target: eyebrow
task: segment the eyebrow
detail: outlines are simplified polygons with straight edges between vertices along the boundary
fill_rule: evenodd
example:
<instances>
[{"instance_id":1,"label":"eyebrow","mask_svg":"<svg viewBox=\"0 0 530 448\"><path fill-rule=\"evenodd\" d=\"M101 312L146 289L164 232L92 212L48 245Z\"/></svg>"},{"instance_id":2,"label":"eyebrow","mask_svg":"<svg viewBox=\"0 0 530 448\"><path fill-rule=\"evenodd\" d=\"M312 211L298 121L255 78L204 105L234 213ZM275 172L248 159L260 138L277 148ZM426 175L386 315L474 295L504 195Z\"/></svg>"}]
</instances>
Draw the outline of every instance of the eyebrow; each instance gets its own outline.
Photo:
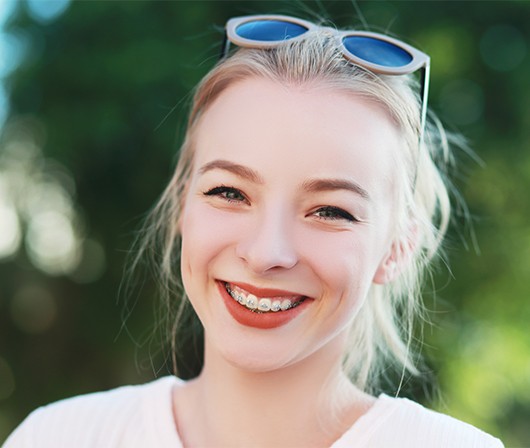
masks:
<instances>
[{"instance_id":1,"label":"eyebrow","mask_svg":"<svg viewBox=\"0 0 530 448\"><path fill-rule=\"evenodd\" d=\"M306 191L311 192L331 191L340 190L344 190L351 191L355 193L365 199L369 200L370 198L368 192L357 183L349 180L343 179L315 179L304 182L303 187Z\"/></svg>"},{"instance_id":2,"label":"eyebrow","mask_svg":"<svg viewBox=\"0 0 530 448\"><path fill-rule=\"evenodd\" d=\"M357 183L353 181L344 179L312 179L304 182L302 186L308 192L313 193L325 191L345 190L353 192L365 199L370 200L368 192ZM264 180L257 172L250 168L227 160L219 159L207 163L200 168L199 173L202 175L212 170L219 169L230 172L242 178L257 184L264 184Z\"/></svg>"},{"instance_id":3,"label":"eyebrow","mask_svg":"<svg viewBox=\"0 0 530 448\"><path fill-rule=\"evenodd\" d=\"M207 163L200 168L199 173L201 175L213 170L218 169L228 171L242 178L254 183L259 184L263 184L264 182L263 178L254 170L245 166L232 162L225 160L219 159Z\"/></svg>"}]
</instances>

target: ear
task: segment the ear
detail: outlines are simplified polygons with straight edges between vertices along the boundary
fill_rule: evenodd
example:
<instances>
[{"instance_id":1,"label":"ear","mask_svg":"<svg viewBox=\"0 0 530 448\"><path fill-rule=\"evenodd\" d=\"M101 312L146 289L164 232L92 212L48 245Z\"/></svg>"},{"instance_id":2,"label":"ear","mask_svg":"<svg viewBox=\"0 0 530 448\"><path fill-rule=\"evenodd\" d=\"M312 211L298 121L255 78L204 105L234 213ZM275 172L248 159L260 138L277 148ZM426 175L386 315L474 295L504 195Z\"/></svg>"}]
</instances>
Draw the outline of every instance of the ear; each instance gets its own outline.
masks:
<instances>
[{"instance_id":1,"label":"ear","mask_svg":"<svg viewBox=\"0 0 530 448\"><path fill-rule=\"evenodd\" d=\"M397 253L398 251L396 242L393 242L389 252L385 256L379 265L375 273L373 280L374 283L383 285L388 283L394 280L398 275L398 257Z\"/></svg>"},{"instance_id":2,"label":"ear","mask_svg":"<svg viewBox=\"0 0 530 448\"><path fill-rule=\"evenodd\" d=\"M407 268L412 260L413 256L418 244L418 229L417 224L411 222L407 233L401 237L396 239L392 242L389 250L384 256L375 273L373 280L374 283L383 285L393 281Z\"/></svg>"}]
</instances>

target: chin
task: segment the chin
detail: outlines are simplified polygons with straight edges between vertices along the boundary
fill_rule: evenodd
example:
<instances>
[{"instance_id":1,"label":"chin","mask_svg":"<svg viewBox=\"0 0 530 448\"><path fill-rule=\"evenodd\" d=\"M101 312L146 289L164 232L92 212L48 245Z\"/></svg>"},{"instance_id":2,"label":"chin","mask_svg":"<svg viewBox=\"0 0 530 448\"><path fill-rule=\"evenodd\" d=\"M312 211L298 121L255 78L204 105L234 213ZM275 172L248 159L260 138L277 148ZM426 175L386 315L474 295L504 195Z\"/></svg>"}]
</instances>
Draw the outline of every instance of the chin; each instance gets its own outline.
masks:
<instances>
[{"instance_id":1,"label":"chin","mask_svg":"<svg viewBox=\"0 0 530 448\"><path fill-rule=\"evenodd\" d=\"M293 354L278 348L277 344L253 344L252 341L258 342L251 337L240 343L227 343L222 345L216 344L215 349L222 358L231 366L236 369L248 372L257 373L263 373L275 371L294 363Z\"/></svg>"},{"instance_id":2,"label":"chin","mask_svg":"<svg viewBox=\"0 0 530 448\"><path fill-rule=\"evenodd\" d=\"M230 365L234 368L241 371L258 374L261 373L268 373L272 372L277 371L283 367L285 367L281 365L274 361L270 362L266 360L255 358L251 358L243 359L240 358L236 359L227 359Z\"/></svg>"}]
</instances>

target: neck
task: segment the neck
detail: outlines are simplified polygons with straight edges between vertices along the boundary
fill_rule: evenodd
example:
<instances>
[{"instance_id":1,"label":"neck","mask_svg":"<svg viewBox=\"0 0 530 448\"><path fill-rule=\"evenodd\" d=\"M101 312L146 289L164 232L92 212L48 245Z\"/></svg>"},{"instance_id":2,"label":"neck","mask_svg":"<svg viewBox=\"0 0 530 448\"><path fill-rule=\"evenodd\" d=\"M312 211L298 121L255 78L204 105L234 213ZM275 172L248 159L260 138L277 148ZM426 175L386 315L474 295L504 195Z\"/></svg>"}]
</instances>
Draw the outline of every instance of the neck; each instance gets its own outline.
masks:
<instances>
[{"instance_id":1,"label":"neck","mask_svg":"<svg viewBox=\"0 0 530 448\"><path fill-rule=\"evenodd\" d=\"M300 362L268 372L252 372L230 365L206 340L205 349L205 363L202 373L192 384L194 398L192 406L195 416L178 426L188 428L191 420L203 425L203 430L194 431L201 439L189 432L184 441L187 446L208 446L212 444L219 446L330 446L369 406L366 396L356 389L342 373L340 347L324 347Z\"/></svg>"}]
</instances>

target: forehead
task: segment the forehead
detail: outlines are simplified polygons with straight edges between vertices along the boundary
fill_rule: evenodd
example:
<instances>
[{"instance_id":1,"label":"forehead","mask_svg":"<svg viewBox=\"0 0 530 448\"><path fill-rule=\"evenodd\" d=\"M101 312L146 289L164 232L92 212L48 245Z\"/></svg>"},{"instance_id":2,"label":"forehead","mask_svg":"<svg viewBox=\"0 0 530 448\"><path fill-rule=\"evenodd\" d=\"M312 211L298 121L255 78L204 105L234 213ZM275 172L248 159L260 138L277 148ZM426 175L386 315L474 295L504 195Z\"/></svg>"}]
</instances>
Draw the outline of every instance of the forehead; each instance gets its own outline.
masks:
<instances>
[{"instance_id":1,"label":"forehead","mask_svg":"<svg viewBox=\"0 0 530 448\"><path fill-rule=\"evenodd\" d=\"M196 167L215 159L232 160L258 170L290 173L289 176L336 176L351 177L373 189L383 181L388 184L396 165L395 159L402 143L401 135L389 115L380 104L359 95L323 85L287 86L267 79L251 78L232 84L211 104L199 122L195 135L195 160Z\"/></svg>"}]
</instances>

